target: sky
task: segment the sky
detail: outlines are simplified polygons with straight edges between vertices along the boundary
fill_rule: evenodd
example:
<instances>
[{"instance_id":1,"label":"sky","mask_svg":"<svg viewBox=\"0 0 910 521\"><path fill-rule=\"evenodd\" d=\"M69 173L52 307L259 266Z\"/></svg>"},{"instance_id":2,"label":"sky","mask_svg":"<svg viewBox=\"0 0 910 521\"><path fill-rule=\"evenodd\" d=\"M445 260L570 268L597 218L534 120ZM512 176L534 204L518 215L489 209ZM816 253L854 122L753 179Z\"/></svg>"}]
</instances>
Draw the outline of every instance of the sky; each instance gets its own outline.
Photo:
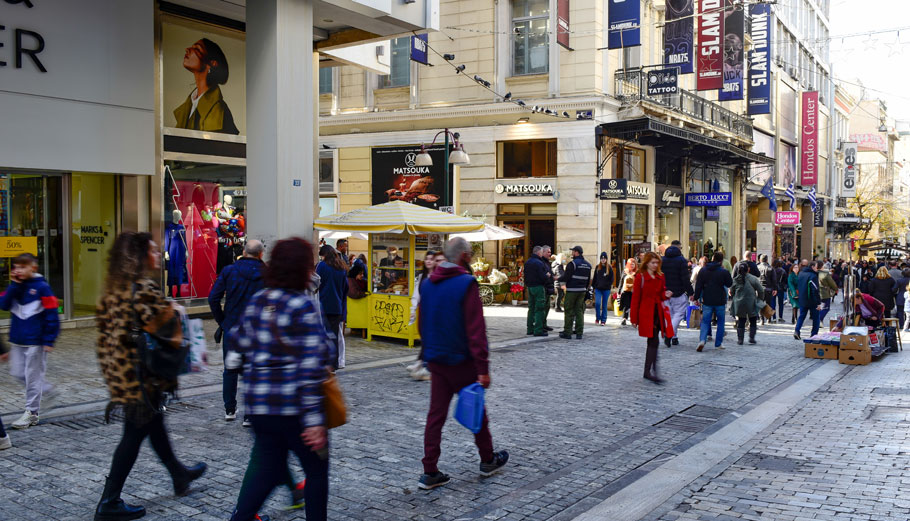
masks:
<instances>
[{"instance_id":1,"label":"sky","mask_svg":"<svg viewBox=\"0 0 910 521\"><path fill-rule=\"evenodd\" d=\"M834 79L856 82L858 78L867 89L864 99L883 99L887 104L890 118L910 121L910 70L907 66L910 60L910 0L831 0L831 60L834 70ZM881 34L838 38L842 36L875 31ZM887 31L896 28L905 29L900 31Z\"/></svg>"}]
</instances>

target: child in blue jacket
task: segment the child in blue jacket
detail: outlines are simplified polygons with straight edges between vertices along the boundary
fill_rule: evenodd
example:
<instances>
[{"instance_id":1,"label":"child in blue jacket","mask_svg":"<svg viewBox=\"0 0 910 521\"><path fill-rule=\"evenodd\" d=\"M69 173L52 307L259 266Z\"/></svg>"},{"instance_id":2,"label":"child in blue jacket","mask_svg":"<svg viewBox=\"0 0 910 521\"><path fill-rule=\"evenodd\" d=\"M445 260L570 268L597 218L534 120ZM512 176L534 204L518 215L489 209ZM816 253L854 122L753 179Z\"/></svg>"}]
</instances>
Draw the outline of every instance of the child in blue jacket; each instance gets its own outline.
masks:
<instances>
[{"instance_id":1,"label":"child in blue jacket","mask_svg":"<svg viewBox=\"0 0 910 521\"><path fill-rule=\"evenodd\" d=\"M10 352L2 358L9 357L11 374L26 386L26 406L22 417L11 424L12 429L24 429L37 424L39 420L38 412L43 395L49 403L54 397L54 387L45 380L47 355L52 349L59 332L58 302L45 278L37 273L38 263L34 256L26 253L18 256L12 260L11 283L5 292L0 295L0 309L11 312Z\"/></svg>"}]
</instances>

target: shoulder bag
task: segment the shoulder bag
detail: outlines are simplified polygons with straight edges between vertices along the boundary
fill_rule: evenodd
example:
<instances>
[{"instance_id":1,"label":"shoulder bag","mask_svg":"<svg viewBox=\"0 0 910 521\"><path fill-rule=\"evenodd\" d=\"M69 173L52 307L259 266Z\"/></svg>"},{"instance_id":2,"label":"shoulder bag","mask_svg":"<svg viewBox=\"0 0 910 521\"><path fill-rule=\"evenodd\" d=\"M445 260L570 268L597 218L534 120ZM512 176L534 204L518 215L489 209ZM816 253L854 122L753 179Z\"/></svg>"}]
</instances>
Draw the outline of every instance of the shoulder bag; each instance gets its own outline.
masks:
<instances>
[{"instance_id":1,"label":"shoulder bag","mask_svg":"<svg viewBox=\"0 0 910 521\"><path fill-rule=\"evenodd\" d=\"M325 428L332 429L343 425L347 422L346 413L346 405L339 385L336 377L334 373L329 373L328 378L323 382L322 387L324 395L324 400Z\"/></svg>"},{"instance_id":2,"label":"shoulder bag","mask_svg":"<svg viewBox=\"0 0 910 521\"><path fill-rule=\"evenodd\" d=\"M139 315L135 306L135 299L137 284L134 283L132 289L132 298L133 318L130 328L129 335L131 340L136 347L138 356L140 376L152 376L167 380L176 380L179 375L184 373L190 345L185 338L179 347L175 348L142 328L139 322Z\"/></svg>"}]
</instances>

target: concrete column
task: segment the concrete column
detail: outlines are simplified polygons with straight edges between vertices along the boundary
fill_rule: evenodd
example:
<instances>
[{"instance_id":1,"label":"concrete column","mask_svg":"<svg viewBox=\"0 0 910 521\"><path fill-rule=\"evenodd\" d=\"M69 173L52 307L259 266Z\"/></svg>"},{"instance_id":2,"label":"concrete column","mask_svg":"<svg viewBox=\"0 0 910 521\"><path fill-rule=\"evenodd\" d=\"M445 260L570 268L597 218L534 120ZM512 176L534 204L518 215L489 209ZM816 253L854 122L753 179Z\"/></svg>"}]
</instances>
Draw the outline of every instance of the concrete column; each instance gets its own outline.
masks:
<instances>
[{"instance_id":1,"label":"concrete column","mask_svg":"<svg viewBox=\"0 0 910 521\"><path fill-rule=\"evenodd\" d=\"M312 239L318 194L316 187L318 132L317 59L313 52L313 7L310 0L259 0L248 3L246 12L247 42L247 165L248 209L247 222L249 236L269 242L292 235Z\"/></svg>"}]
</instances>

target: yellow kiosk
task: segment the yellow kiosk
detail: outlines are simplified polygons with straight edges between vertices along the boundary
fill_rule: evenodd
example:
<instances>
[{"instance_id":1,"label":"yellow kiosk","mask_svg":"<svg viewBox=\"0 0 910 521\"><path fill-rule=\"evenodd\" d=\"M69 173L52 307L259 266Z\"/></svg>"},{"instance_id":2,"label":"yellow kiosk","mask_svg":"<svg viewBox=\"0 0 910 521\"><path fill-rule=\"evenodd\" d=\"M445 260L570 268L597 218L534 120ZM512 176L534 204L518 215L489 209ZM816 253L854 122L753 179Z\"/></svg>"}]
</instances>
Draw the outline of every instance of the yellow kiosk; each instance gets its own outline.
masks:
<instances>
[{"instance_id":1,"label":"yellow kiosk","mask_svg":"<svg viewBox=\"0 0 910 521\"><path fill-rule=\"evenodd\" d=\"M410 325L411 299L416 272L420 267L427 251L443 249L444 235L451 233L480 231L484 229L484 222L450 214L400 201L391 202L324 217L317 219L314 227L319 230L369 233L368 250L369 273L368 278L368 296L363 299L348 299L348 327L367 329L367 340L372 340L372 335L406 339L412 348L419 335L416 322Z\"/></svg>"}]
</instances>

